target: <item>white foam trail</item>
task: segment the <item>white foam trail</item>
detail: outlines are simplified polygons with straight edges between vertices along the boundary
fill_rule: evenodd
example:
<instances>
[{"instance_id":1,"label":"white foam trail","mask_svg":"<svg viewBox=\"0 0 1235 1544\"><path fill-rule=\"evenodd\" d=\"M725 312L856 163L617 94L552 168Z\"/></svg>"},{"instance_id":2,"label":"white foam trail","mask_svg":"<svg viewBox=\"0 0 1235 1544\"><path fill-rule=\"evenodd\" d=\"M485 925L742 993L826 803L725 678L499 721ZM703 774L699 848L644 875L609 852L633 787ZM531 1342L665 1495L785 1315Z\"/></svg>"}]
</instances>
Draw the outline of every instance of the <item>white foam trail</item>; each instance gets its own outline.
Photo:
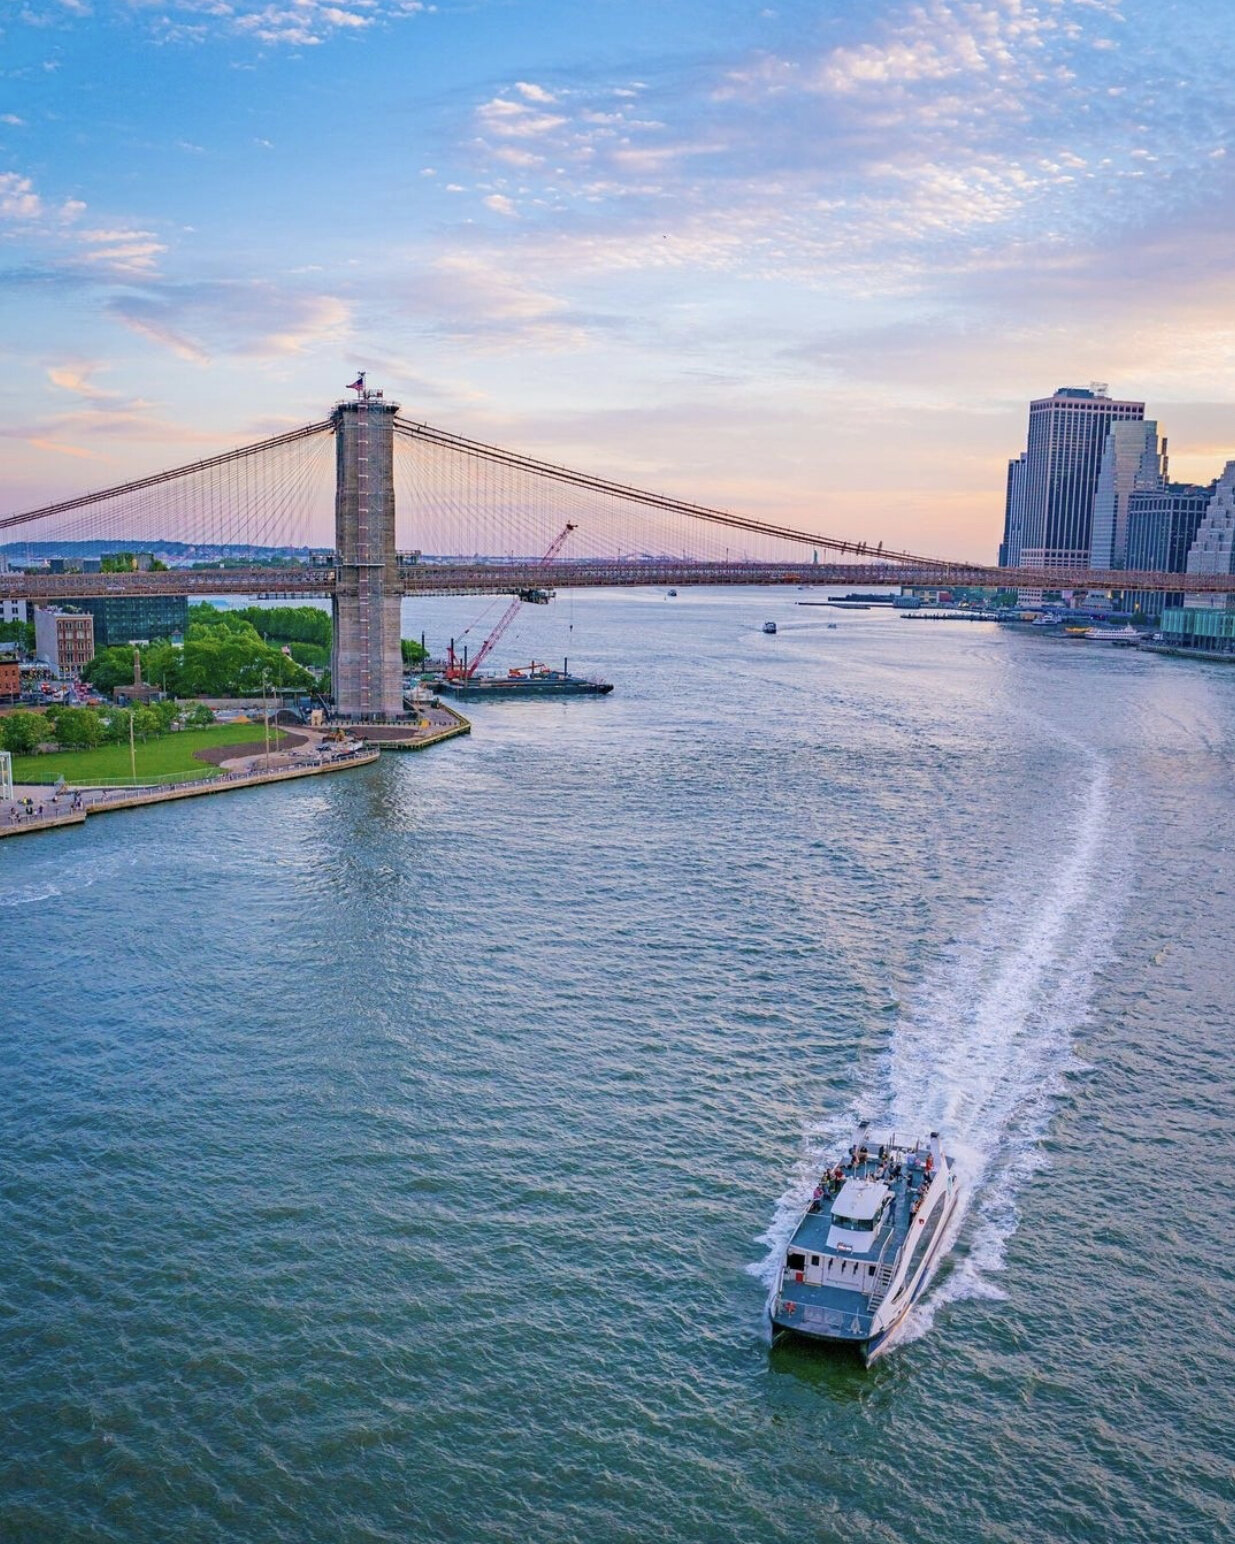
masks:
<instances>
[{"instance_id":1,"label":"white foam trail","mask_svg":"<svg viewBox=\"0 0 1235 1544\"><path fill-rule=\"evenodd\" d=\"M129 856L106 857L84 864L66 865L62 855L57 854L53 859L42 855L31 871L32 877L24 884L11 886L0 892L0 908L11 908L43 903L51 899L61 898L91 887L100 880L112 877L119 869L134 867L136 859ZM11 838L14 847L22 839Z\"/></svg>"},{"instance_id":2,"label":"white foam trail","mask_svg":"<svg viewBox=\"0 0 1235 1544\"><path fill-rule=\"evenodd\" d=\"M1043 1162L1042 1143L1065 1075L1077 1066L1072 1037L1089 1012L1096 972L1109 953L1125 886L1110 871L1110 775L1106 763L1086 747L1073 742L1085 760L1084 780L1073 818L1060 820L1061 858L1038 886L1015 885L987 911L980 933L931 971L918 998L894 1029L888 1055L884 1096L853 1112L908 1134L940 1129L963 1184L961 1201L939 1257L942 1262L964 1232L965 1255L910 1313L896 1338L903 1344L927 1332L940 1305L966 1297L1004 1295L990 1278L1003 1268L1005 1245L1018 1224L1017 1198L1026 1180ZM781 1255L824 1159L846 1145L851 1124L847 1119L808 1137L808 1149L764 1237L770 1252L754 1269L772 1291Z\"/></svg>"}]
</instances>

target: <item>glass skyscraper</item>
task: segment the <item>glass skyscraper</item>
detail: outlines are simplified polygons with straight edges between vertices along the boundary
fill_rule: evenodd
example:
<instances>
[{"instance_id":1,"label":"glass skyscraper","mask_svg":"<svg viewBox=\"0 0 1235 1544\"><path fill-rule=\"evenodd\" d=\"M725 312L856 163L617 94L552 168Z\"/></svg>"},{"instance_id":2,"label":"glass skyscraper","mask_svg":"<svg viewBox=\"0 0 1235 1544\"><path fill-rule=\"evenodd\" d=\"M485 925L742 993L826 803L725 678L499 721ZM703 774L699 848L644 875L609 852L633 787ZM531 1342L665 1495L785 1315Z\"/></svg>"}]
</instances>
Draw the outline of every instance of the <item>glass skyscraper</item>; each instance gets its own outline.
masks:
<instances>
[{"instance_id":1,"label":"glass skyscraper","mask_svg":"<svg viewBox=\"0 0 1235 1544\"><path fill-rule=\"evenodd\" d=\"M1168 483L1157 489L1134 490L1128 498L1126 567L1133 571L1184 573L1188 554L1215 489L1215 484L1206 486ZM1137 606L1147 614L1159 614L1165 607L1182 605L1184 595L1180 592L1144 592L1128 596L1126 604Z\"/></svg>"},{"instance_id":2,"label":"glass skyscraper","mask_svg":"<svg viewBox=\"0 0 1235 1544\"><path fill-rule=\"evenodd\" d=\"M1107 432L1094 497L1089 566L1098 570L1121 569L1134 566L1128 562L1128 539L1129 500L1136 490L1155 490L1162 487L1165 445L1159 450L1156 422L1145 420L1122 420L1111 423Z\"/></svg>"},{"instance_id":3,"label":"glass skyscraper","mask_svg":"<svg viewBox=\"0 0 1235 1544\"><path fill-rule=\"evenodd\" d=\"M94 619L94 642L97 649L140 641L146 642L183 635L187 626L187 597L154 594L119 597L91 598L72 602L78 609L90 613Z\"/></svg>"},{"instance_id":4,"label":"glass skyscraper","mask_svg":"<svg viewBox=\"0 0 1235 1544\"><path fill-rule=\"evenodd\" d=\"M1059 389L1051 397L1030 403L1028 438L1020 497L1020 550L1014 566L1030 568L1088 568L1090 560L1094 504L1108 431L1113 423L1124 420L1143 420L1145 403L1110 399L1103 386Z\"/></svg>"}]
</instances>

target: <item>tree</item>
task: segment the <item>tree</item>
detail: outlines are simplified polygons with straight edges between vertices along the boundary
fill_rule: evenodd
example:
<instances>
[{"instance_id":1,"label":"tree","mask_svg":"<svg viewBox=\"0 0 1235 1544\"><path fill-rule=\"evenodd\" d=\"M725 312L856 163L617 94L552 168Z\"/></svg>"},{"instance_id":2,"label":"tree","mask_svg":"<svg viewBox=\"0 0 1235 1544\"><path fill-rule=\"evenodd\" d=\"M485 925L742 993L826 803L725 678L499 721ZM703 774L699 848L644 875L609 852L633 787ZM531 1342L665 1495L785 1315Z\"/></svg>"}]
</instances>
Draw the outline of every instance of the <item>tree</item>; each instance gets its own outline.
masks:
<instances>
[{"instance_id":1,"label":"tree","mask_svg":"<svg viewBox=\"0 0 1235 1544\"><path fill-rule=\"evenodd\" d=\"M34 623L15 620L0 622L0 642L16 643L23 652L33 655L35 648Z\"/></svg>"},{"instance_id":2,"label":"tree","mask_svg":"<svg viewBox=\"0 0 1235 1544\"><path fill-rule=\"evenodd\" d=\"M184 723L187 728L202 728L215 724L215 715L212 710L203 703L195 703L185 716Z\"/></svg>"},{"instance_id":3,"label":"tree","mask_svg":"<svg viewBox=\"0 0 1235 1544\"><path fill-rule=\"evenodd\" d=\"M36 753L40 745L53 737L51 727L43 714L18 709L0 719L0 733L4 748L15 755L28 755Z\"/></svg>"},{"instance_id":4,"label":"tree","mask_svg":"<svg viewBox=\"0 0 1235 1544\"><path fill-rule=\"evenodd\" d=\"M180 710L177 704L173 701L166 699L162 701L151 703L149 707L159 721L159 733L164 734L169 732L180 716Z\"/></svg>"},{"instance_id":5,"label":"tree","mask_svg":"<svg viewBox=\"0 0 1235 1544\"><path fill-rule=\"evenodd\" d=\"M402 662L406 665L418 665L424 662L428 656L428 651L419 641L403 638L401 644Z\"/></svg>"},{"instance_id":6,"label":"tree","mask_svg":"<svg viewBox=\"0 0 1235 1544\"><path fill-rule=\"evenodd\" d=\"M67 748L89 748L101 744L103 737L103 728L98 714L90 708L64 708L57 716L55 730L57 742Z\"/></svg>"},{"instance_id":7,"label":"tree","mask_svg":"<svg viewBox=\"0 0 1235 1544\"><path fill-rule=\"evenodd\" d=\"M157 737L162 731L159 717L151 707L137 706L132 711L133 730L136 737L142 740Z\"/></svg>"},{"instance_id":8,"label":"tree","mask_svg":"<svg viewBox=\"0 0 1235 1544\"><path fill-rule=\"evenodd\" d=\"M99 651L81 673L98 691L111 693L118 686L132 683L134 678L134 649L129 646L113 646Z\"/></svg>"},{"instance_id":9,"label":"tree","mask_svg":"<svg viewBox=\"0 0 1235 1544\"><path fill-rule=\"evenodd\" d=\"M130 710L125 708L111 708L105 715L100 715L103 726L104 739L108 743L128 743L131 714Z\"/></svg>"}]
</instances>

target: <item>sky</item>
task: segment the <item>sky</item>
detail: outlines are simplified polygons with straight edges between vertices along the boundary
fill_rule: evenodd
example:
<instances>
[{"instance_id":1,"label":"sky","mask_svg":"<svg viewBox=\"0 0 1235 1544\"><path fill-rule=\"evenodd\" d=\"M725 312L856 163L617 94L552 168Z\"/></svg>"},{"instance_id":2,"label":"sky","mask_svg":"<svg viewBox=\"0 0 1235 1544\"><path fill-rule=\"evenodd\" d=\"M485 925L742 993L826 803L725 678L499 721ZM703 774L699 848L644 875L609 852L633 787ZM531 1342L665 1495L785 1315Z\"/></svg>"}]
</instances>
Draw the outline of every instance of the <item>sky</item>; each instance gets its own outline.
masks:
<instances>
[{"instance_id":1,"label":"sky","mask_svg":"<svg viewBox=\"0 0 1235 1544\"><path fill-rule=\"evenodd\" d=\"M823 0L761 5L735 0L151 0L0 0L0 510L10 512L184 462L325 416L360 368L413 418L637 485L892 547L992 562L1001 535L1006 461L1024 447L1028 401L1064 386L1108 382L1113 396L1143 399L1170 441L1172 476L1208 482L1235 453L1235 12L1232 0Z\"/></svg>"}]
</instances>

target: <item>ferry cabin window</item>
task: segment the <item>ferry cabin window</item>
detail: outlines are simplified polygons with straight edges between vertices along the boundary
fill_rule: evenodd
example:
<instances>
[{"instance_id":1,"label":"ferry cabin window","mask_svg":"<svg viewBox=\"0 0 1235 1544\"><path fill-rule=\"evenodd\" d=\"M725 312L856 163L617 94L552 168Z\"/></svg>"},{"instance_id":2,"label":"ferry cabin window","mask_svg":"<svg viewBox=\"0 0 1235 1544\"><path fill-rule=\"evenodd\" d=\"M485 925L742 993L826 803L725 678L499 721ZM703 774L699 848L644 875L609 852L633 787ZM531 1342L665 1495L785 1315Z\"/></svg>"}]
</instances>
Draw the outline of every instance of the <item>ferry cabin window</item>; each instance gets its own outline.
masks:
<instances>
[{"instance_id":1,"label":"ferry cabin window","mask_svg":"<svg viewBox=\"0 0 1235 1544\"><path fill-rule=\"evenodd\" d=\"M811 1257L811 1265L817 1267L820 1263L820 1257L814 1253Z\"/></svg>"},{"instance_id":2,"label":"ferry cabin window","mask_svg":"<svg viewBox=\"0 0 1235 1544\"><path fill-rule=\"evenodd\" d=\"M805 1269L805 1255L801 1253L790 1252L787 1256L786 1266L790 1270L799 1271Z\"/></svg>"},{"instance_id":3,"label":"ferry cabin window","mask_svg":"<svg viewBox=\"0 0 1235 1544\"><path fill-rule=\"evenodd\" d=\"M878 1218L866 1219L854 1219L838 1215L833 1213L833 1224L837 1227L852 1231L874 1231Z\"/></svg>"}]
</instances>

